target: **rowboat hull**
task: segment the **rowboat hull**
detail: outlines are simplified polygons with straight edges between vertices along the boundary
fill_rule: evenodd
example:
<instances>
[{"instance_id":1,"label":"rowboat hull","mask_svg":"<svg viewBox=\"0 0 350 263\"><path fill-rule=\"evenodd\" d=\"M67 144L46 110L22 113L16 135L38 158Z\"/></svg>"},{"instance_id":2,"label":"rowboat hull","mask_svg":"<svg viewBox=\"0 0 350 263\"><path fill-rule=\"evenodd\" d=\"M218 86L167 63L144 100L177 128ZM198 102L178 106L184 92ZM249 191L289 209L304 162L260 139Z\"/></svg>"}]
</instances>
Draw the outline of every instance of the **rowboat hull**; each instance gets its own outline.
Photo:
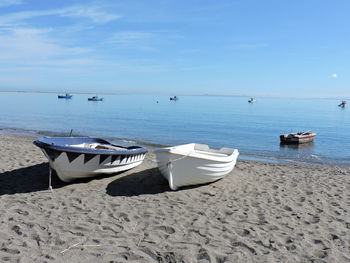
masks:
<instances>
[{"instance_id":1,"label":"rowboat hull","mask_svg":"<svg viewBox=\"0 0 350 263\"><path fill-rule=\"evenodd\" d=\"M88 101L103 101L103 98L100 98L96 96L93 97L89 98L88 97Z\"/></svg>"},{"instance_id":2,"label":"rowboat hull","mask_svg":"<svg viewBox=\"0 0 350 263\"><path fill-rule=\"evenodd\" d=\"M58 98L61 99L71 99L72 97L72 95L58 95Z\"/></svg>"},{"instance_id":3,"label":"rowboat hull","mask_svg":"<svg viewBox=\"0 0 350 263\"><path fill-rule=\"evenodd\" d=\"M204 184L216 181L222 178L233 170L238 156L239 155L238 150L234 149L224 148L220 150L211 150L207 145L195 144L189 144L173 147L164 148L156 150L156 154L158 167L162 175L167 179L172 190L176 190L180 187L184 186Z\"/></svg>"},{"instance_id":4,"label":"rowboat hull","mask_svg":"<svg viewBox=\"0 0 350 263\"><path fill-rule=\"evenodd\" d=\"M113 174L131 169L141 164L145 157L147 150L141 147L134 146L134 149L116 150L95 150L76 146L82 143L99 143L105 145L114 146L106 141L99 139L82 137L78 138L68 137L59 137L62 143L62 138L70 144L50 144L50 140L46 138L45 142L38 140L33 143L40 148L48 159L51 168L56 171L58 177L65 182L71 182L77 179L94 177L103 174ZM51 137L51 141L57 141L57 137ZM71 144L74 140L75 144Z\"/></svg>"},{"instance_id":5,"label":"rowboat hull","mask_svg":"<svg viewBox=\"0 0 350 263\"><path fill-rule=\"evenodd\" d=\"M316 135L317 134L312 132L308 132L306 133L293 133L280 135L280 142L283 144L300 144L313 142L314 139Z\"/></svg>"}]
</instances>

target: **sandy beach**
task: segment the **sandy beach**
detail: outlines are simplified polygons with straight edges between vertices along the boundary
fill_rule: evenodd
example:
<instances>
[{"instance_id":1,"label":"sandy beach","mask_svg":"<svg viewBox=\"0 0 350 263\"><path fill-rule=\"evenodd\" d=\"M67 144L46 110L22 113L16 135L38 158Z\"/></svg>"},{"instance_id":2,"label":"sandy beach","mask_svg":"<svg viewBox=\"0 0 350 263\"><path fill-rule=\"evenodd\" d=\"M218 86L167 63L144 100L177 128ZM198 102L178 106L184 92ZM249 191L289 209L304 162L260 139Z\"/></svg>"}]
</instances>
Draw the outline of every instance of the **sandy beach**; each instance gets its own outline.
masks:
<instances>
[{"instance_id":1,"label":"sandy beach","mask_svg":"<svg viewBox=\"0 0 350 263\"><path fill-rule=\"evenodd\" d=\"M141 166L120 174L67 184L54 177L52 183L53 191L48 190L48 162L40 150L31 143L36 138L14 135L0 135L0 262L216 262L350 262L350 168L320 165L288 165L238 160L236 168L223 179L211 184L172 191L157 169L152 148Z\"/></svg>"}]
</instances>

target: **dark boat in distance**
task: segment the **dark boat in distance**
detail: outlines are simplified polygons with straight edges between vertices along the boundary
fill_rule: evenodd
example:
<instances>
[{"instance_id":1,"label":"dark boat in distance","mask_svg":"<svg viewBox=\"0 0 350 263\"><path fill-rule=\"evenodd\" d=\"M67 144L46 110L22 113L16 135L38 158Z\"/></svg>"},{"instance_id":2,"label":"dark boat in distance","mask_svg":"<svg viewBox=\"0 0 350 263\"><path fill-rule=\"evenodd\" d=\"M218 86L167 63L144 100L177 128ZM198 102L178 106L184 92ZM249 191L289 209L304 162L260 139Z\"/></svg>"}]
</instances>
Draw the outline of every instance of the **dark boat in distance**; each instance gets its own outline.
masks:
<instances>
[{"instance_id":1,"label":"dark boat in distance","mask_svg":"<svg viewBox=\"0 0 350 263\"><path fill-rule=\"evenodd\" d=\"M178 97L176 96L172 97L170 97L170 101L171 100L175 101L178 100Z\"/></svg>"},{"instance_id":2,"label":"dark boat in distance","mask_svg":"<svg viewBox=\"0 0 350 263\"><path fill-rule=\"evenodd\" d=\"M308 143L313 141L315 136L317 134L311 131L307 131L305 132L292 133L280 135L280 142L283 144L297 144Z\"/></svg>"},{"instance_id":3,"label":"dark boat in distance","mask_svg":"<svg viewBox=\"0 0 350 263\"><path fill-rule=\"evenodd\" d=\"M64 95L58 95L58 99L71 99L72 97L73 96L67 93Z\"/></svg>"},{"instance_id":4,"label":"dark boat in distance","mask_svg":"<svg viewBox=\"0 0 350 263\"><path fill-rule=\"evenodd\" d=\"M346 101L342 101L338 106L344 108L345 108L345 107L347 103Z\"/></svg>"},{"instance_id":5,"label":"dark boat in distance","mask_svg":"<svg viewBox=\"0 0 350 263\"><path fill-rule=\"evenodd\" d=\"M90 98L88 98L88 101L103 101L103 98L98 98L98 96L94 96Z\"/></svg>"}]
</instances>

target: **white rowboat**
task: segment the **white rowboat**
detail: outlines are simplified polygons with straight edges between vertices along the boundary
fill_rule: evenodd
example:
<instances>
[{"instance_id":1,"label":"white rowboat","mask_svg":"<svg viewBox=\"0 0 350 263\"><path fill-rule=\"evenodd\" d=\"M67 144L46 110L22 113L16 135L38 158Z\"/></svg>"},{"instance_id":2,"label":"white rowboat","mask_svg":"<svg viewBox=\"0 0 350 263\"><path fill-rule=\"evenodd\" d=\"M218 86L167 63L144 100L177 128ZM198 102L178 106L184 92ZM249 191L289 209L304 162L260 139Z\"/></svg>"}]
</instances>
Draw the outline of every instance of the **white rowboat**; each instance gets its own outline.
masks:
<instances>
[{"instance_id":1,"label":"white rowboat","mask_svg":"<svg viewBox=\"0 0 350 263\"><path fill-rule=\"evenodd\" d=\"M208 145L191 143L172 147L163 148L155 150L158 167L162 175L168 180L170 188L176 191L179 187L192 185L203 184L213 182L222 178L233 170L239 153L237 149L227 148L221 148L220 150L210 149Z\"/></svg>"}]
</instances>

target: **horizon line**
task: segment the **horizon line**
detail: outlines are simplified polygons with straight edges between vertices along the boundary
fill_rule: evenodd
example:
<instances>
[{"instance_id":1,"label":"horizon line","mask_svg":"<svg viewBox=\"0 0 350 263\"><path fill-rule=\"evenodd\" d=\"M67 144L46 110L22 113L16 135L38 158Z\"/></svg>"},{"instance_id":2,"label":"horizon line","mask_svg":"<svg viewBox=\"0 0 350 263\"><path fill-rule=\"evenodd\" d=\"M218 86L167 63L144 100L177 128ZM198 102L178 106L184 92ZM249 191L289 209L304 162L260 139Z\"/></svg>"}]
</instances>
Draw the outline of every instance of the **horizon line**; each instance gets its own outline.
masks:
<instances>
[{"instance_id":1,"label":"horizon line","mask_svg":"<svg viewBox=\"0 0 350 263\"><path fill-rule=\"evenodd\" d=\"M109 95L161 95L168 95L166 94L161 94L153 92L149 93L142 92L138 93L118 92L95 92L81 91L83 92L75 91L70 92L64 91L51 91L29 90L1 90L0 88L0 93L32 93L55 94L62 94L66 93L73 94L85 94L90 95L94 94ZM345 96L345 97L336 96L332 97L300 97L292 96L270 95L261 95L255 96L243 94L211 94L207 93L201 94L181 94L180 92L180 96L215 96L222 97L226 96L231 97L247 97L252 98L250 97L257 98L279 98L302 99L338 99L340 100L349 99L350 97Z\"/></svg>"}]
</instances>

